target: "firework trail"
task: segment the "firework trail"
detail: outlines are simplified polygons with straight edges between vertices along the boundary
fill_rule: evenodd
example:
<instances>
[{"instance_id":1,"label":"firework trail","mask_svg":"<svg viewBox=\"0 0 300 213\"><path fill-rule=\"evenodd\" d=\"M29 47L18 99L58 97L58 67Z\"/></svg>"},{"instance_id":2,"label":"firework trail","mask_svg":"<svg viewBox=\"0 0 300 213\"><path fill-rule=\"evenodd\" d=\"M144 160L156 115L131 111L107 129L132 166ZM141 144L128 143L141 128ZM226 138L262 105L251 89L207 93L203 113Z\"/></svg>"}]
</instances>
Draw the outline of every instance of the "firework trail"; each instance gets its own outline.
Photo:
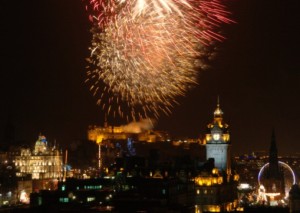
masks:
<instances>
[{"instance_id":1,"label":"firework trail","mask_svg":"<svg viewBox=\"0 0 300 213\"><path fill-rule=\"evenodd\" d=\"M224 38L213 31L219 24L224 22L228 23L227 13L219 1L207 0L203 1L169 0L122 0L118 1L90 0L90 18L94 23L92 44L90 48L91 54L87 81L92 83L91 89L95 95L101 94L97 102L109 113L123 115L128 116L134 119L152 116L158 117L161 112L169 114L177 96L183 96L196 82L197 73L203 64L200 57L205 55L205 48L214 40L220 40ZM106 85L101 88L101 81Z\"/></svg>"}]
</instances>

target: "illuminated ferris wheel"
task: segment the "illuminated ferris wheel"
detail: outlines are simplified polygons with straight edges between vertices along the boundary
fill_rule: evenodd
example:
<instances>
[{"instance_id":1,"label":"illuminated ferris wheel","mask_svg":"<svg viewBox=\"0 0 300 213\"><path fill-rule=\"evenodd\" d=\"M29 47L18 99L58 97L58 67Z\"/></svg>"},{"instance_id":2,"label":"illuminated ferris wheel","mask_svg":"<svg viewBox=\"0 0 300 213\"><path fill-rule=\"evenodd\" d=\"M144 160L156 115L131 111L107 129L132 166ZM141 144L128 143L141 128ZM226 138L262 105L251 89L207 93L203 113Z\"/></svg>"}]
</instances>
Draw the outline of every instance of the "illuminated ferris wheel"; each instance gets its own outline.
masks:
<instances>
[{"instance_id":1,"label":"illuminated ferris wheel","mask_svg":"<svg viewBox=\"0 0 300 213\"><path fill-rule=\"evenodd\" d=\"M292 185L296 184L296 177L294 172L291 167L287 164L281 161L278 161L279 165L280 165L284 172L285 186L285 197L287 197L290 189L292 186ZM260 170L258 174L259 193L259 199L264 200L268 199L267 198L267 196L277 196L278 193L266 193L264 187L261 182L261 179L265 170L269 167L269 163L266 163Z\"/></svg>"}]
</instances>

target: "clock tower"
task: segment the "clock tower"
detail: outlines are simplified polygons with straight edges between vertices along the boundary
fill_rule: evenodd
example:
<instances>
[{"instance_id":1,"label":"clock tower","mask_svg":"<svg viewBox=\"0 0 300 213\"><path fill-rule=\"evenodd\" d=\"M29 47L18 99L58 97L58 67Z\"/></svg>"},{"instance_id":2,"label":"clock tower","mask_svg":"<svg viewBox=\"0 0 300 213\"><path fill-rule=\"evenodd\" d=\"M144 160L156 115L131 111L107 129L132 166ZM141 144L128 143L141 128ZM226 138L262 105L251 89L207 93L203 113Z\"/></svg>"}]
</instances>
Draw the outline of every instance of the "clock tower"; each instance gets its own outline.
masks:
<instances>
[{"instance_id":1,"label":"clock tower","mask_svg":"<svg viewBox=\"0 0 300 213\"><path fill-rule=\"evenodd\" d=\"M206 158L207 160L211 158L213 158L215 163L215 167L222 171L226 172L227 175L231 175L231 170L230 151L231 147L230 140L229 128L228 124L224 123L223 120L223 112L220 107L219 101L218 99L217 107L214 112L214 117L213 122L207 125L207 131L205 139L206 141Z\"/></svg>"}]
</instances>

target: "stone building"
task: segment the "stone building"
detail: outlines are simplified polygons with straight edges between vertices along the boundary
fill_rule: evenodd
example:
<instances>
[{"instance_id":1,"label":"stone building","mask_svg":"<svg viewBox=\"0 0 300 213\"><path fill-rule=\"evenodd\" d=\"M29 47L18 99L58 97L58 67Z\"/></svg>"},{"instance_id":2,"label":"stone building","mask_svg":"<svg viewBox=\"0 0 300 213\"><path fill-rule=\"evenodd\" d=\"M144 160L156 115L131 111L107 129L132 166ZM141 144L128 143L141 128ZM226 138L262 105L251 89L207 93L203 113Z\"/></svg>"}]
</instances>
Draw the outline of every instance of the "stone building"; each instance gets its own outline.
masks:
<instances>
[{"instance_id":1,"label":"stone building","mask_svg":"<svg viewBox=\"0 0 300 213\"><path fill-rule=\"evenodd\" d=\"M223 112L220 107L220 104L218 103L216 108L214 112L214 118L212 123L208 124L207 128L206 139L205 137L206 143L206 158L207 160L211 158L213 158L214 159L215 167L219 169L221 171L226 172L228 176L229 175L231 174L231 146L229 130L229 125L224 122L223 119Z\"/></svg>"},{"instance_id":2,"label":"stone building","mask_svg":"<svg viewBox=\"0 0 300 213\"><path fill-rule=\"evenodd\" d=\"M231 167L231 155L230 151L231 147L229 129L229 125L223 122L223 113L218 102L215 112L214 110L214 118L212 123L208 124L207 129L207 133L205 137L206 149L206 165L198 175L194 178L195 186L195 212L199 213L206 212L226 212L235 211L237 208L237 184L239 177L237 174L232 174Z\"/></svg>"},{"instance_id":3,"label":"stone building","mask_svg":"<svg viewBox=\"0 0 300 213\"><path fill-rule=\"evenodd\" d=\"M21 148L20 155L15 157L15 164L17 171L17 177L25 177L30 175L32 179L55 179L59 180L63 178L63 164L62 153L54 146L50 147L47 142L46 137L41 134L36 142L33 151L28 148Z\"/></svg>"}]
</instances>

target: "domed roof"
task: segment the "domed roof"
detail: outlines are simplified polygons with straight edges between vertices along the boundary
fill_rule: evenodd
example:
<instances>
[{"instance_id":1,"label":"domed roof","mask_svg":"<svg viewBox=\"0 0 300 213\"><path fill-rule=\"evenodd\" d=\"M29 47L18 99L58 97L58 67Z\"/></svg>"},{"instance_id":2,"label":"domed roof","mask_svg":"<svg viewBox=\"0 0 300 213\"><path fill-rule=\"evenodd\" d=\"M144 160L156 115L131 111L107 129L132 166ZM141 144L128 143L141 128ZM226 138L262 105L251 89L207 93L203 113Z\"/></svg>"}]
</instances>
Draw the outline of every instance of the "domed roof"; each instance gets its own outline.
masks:
<instances>
[{"instance_id":1,"label":"domed roof","mask_svg":"<svg viewBox=\"0 0 300 213\"><path fill-rule=\"evenodd\" d=\"M47 141L45 136L40 134L38 139L35 144L35 148L34 149L35 153L43 152L47 150Z\"/></svg>"},{"instance_id":2,"label":"domed roof","mask_svg":"<svg viewBox=\"0 0 300 213\"><path fill-rule=\"evenodd\" d=\"M222 117L223 113L223 112L220 107L220 105L218 102L217 107L214 112L214 116L217 117Z\"/></svg>"}]
</instances>

